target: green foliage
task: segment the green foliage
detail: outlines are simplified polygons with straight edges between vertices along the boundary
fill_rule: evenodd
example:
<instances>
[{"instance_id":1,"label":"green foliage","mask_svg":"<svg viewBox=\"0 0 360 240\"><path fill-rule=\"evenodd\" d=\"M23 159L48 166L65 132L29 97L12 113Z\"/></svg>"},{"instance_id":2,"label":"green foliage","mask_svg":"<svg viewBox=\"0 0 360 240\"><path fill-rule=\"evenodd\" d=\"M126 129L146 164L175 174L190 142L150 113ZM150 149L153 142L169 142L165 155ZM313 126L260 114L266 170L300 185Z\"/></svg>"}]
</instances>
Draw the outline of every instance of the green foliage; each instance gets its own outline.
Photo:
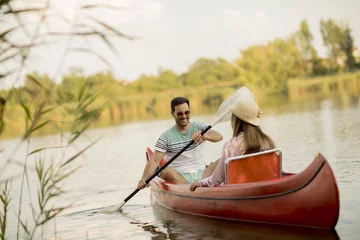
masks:
<instances>
[{"instance_id":1,"label":"green foliage","mask_svg":"<svg viewBox=\"0 0 360 240\"><path fill-rule=\"evenodd\" d=\"M4 5L8 4L11 0L0 0L0 8Z\"/></svg>"},{"instance_id":2,"label":"green foliage","mask_svg":"<svg viewBox=\"0 0 360 240\"><path fill-rule=\"evenodd\" d=\"M306 74L309 75L313 74L314 75L323 75L327 73L327 69L326 68L323 64L321 59L319 57L317 51L313 45L313 36L311 32L308 24L306 20L303 20L301 23L300 28L293 36L297 44L297 46L301 54L302 58L302 63Z\"/></svg>"},{"instance_id":3,"label":"green foliage","mask_svg":"<svg viewBox=\"0 0 360 240\"><path fill-rule=\"evenodd\" d=\"M114 77L112 72L108 71L104 72L101 72L93 74L88 77L88 85L90 89L96 89L108 87L110 85L116 83L116 78Z\"/></svg>"},{"instance_id":4,"label":"green foliage","mask_svg":"<svg viewBox=\"0 0 360 240\"><path fill-rule=\"evenodd\" d=\"M69 74L65 75L62 80L62 83L58 86L57 91L57 95L59 98L60 102L65 103L73 102L76 101L76 96L77 96L80 89L84 85L86 81L86 77L84 76L83 72L76 71L72 69Z\"/></svg>"},{"instance_id":5,"label":"green foliage","mask_svg":"<svg viewBox=\"0 0 360 240\"><path fill-rule=\"evenodd\" d=\"M354 43L353 38L351 35L351 31L348 26L345 31L346 38L345 41L344 51L346 55L346 65L348 69L349 70L351 71L355 69L356 68L356 64L355 59L353 54L354 48Z\"/></svg>"},{"instance_id":6,"label":"green foliage","mask_svg":"<svg viewBox=\"0 0 360 240\"><path fill-rule=\"evenodd\" d=\"M4 127L4 113L6 101L3 97L0 96L0 135L2 134Z\"/></svg>"},{"instance_id":7,"label":"green foliage","mask_svg":"<svg viewBox=\"0 0 360 240\"><path fill-rule=\"evenodd\" d=\"M149 91L163 91L163 90L181 87L184 85L178 79L178 78L177 74L170 70L159 70L158 76L154 75L141 75L138 79L131 83L127 86L124 88L129 90L129 92L134 93Z\"/></svg>"},{"instance_id":8,"label":"green foliage","mask_svg":"<svg viewBox=\"0 0 360 240\"><path fill-rule=\"evenodd\" d=\"M237 76L237 70L235 65L225 60L226 59L219 58L215 60L209 59L201 58L190 66L189 70L186 75L183 75L182 81L185 86L197 86L216 83L221 82L225 82L234 80Z\"/></svg>"},{"instance_id":9,"label":"green foliage","mask_svg":"<svg viewBox=\"0 0 360 240\"><path fill-rule=\"evenodd\" d=\"M179 81L178 82L178 78L177 74L170 70L161 70L160 72L159 70L159 75L156 80L154 84L156 85L156 88L153 90L163 91L163 90L181 87L184 85Z\"/></svg>"},{"instance_id":10,"label":"green foliage","mask_svg":"<svg viewBox=\"0 0 360 240\"><path fill-rule=\"evenodd\" d=\"M129 86L131 90L131 88L138 92L143 92L148 91L146 90L152 91L156 90L156 85L153 84L157 81L157 77L152 75L147 75L143 74L132 84Z\"/></svg>"},{"instance_id":11,"label":"green foliage","mask_svg":"<svg viewBox=\"0 0 360 240\"><path fill-rule=\"evenodd\" d=\"M245 75L245 76L249 78L249 82L257 87L272 90L270 91L282 92L286 91L286 83L289 77L303 76L305 72L302 62L301 54L297 47L294 37L286 40L282 39L277 39L265 45L253 46L241 52L242 54L241 58L237 59L236 63Z\"/></svg>"},{"instance_id":12,"label":"green foliage","mask_svg":"<svg viewBox=\"0 0 360 240\"><path fill-rule=\"evenodd\" d=\"M53 218L66 208L62 207L58 208L49 207L49 205L54 198L58 197L64 193L64 192L59 185L60 183L74 172L74 169L68 172L64 172L61 168L57 168L52 164L46 169L44 165L44 160L39 160L36 164L36 171L38 178L39 183L38 200L38 205L40 212L39 216L36 220L36 227L44 224Z\"/></svg>"},{"instance_id":13,"label":"green foliage","mask_svg":"<svg viewBox=\"0 0 360 240\"><path fill-rule=\"evenodd\" d=\"M11 201L10 194L10 189L8 181L6 181L2 188L0 190L0 198L2 205L2 210L0 213L0 238L1 240L5 240L6 233L6 229L8 217L7 215L9 210L9 206Z\"/></svg>"},{"instance_id":14,"label":"green foliage","mask_svg":"<svg viewBox=\"0 0 360 240\"><path fill-rule=\"evenodd\" d=\"M288 89L289 93L288 96L290 100L301 100L310 96L311 95L316 95L320 97L330 97L334 94L340 92L345 93L350 96L358 96L360 89L360 71L350 73L344 73L335 75L325 76L321 76L313 78L295 79L291 79L288 83Z\"/></svg>"},{"instance_id":15,"label":"green foliage","mask_svg":"<svg viewBox=\"0 0 360 240\"><path fill-rule=\"evenodd\" d=\"M312 74L315 76L322 76L327 74L328 73L328 69L326 67L323 63L323 60L319 58L313 58L312 61Z\"/></svg>"},{"instance_id":16,"label":"green foliage","mask_svg":"<svg viewBox=\"0 0 360 240\"><path fill-rule=\"evenodd\" d=\"M45 160L41 159L36 162L36 171L39 183L37 204L38 212L33 208L34 227L30 227L20 216L21 209L19 210L18 221L18 225L22 227L27 239L33 239L35 235L36 230L54 218L70 205L58 207L53 204L54 200L62 196L64 192L60 184L78 169L73 167L74 161L98 141L96 140L67 159L59 159L58 161L45 164ZM48 100L49 91L40 80L40 75L33 75L28 81L26 87L32 90L33 96L33 100L26 95L30 92L24 88L12 90L24 113L26 126L23 138L29 145L33 133L55 121L48 115L59 106L49 107ZM28 152L27 156L40 153L49 149L60 148L65 152L69 145L75 142L80 136L84 135L86 131L91 125L100 115L105 104L100 104L96 101L100 93L89 89L89 81L85 81L79 88L73 97L76 104L69 106L67 116L70 117L71 128L71 132L66 146L43 147ZM0 215L0 225L2 232L0 236L5 240L5 233L8 208L10 199L8 198L7 183L0 196L4 210L4 214ZM28 177L26 160L25 160L23 177L22 182ZM22 198L23 184L20 193L20 199ZM8 160L5 164L11 163ZM1 167L0 174L3 169Z\"/></svg>"},{"instance_id":17,"label":"green foliage","mask_svg":"<svg viewBox=\"0 0 360 240\"><path fill-rule=\"evenodd\" d=\"M49 93L56 85L50 78L47 74L42 75L42 76L38 73L36 72L32 72L34 73L27 74L25 77L25 81L24 88L29 94L31 98L37 97L38 95L44 91L45 94L49 94Z\"/></svg>"},{"instance_id":18,"label":"green foliage","mask_svg":"<svg viewBox=\"0 0 360 240\"><path fill-rule=\"evenodd\" d=\"M47 75L34 72L26 76L25 85L15 90L7 99L7 107L13 110L14 115L5 117L4 123L13 122L19 122L16 117L20 109L26 115L25 128L31 133L54 126L59 129L61 124L76 135L83 132L82 128L72 126L68 124L71 120L66 117L69 113L81 115L73 119L75 123L96 123L98 118L103 125L112 124L139 119L168 116L168 100L176 95L187 95L207 109L218 104L223 94L218 92L218 88L230 86L235 87L246 85L266 93L288 95L288 81L295 78L304 79L331 74L341 69L344 71L356 69L353 40L350 29L345 24L339 23L332 19L321 21L324 44L329 50L329 58L320 58L313 44L313 35L306 20L301 21L298 29L287 37L275 39L265 44L252 46L242 50L240 55L233 63L221 58L214 59L200 58L193 63L186 72L178 74L168 69L159 69L157 74L144 74L134 81L129 83L123 80L115 78L111 71L100 72L87 76L78 68L73 68L63 76L60 84L55 84ZM46 117L33 125L36 106L41 106L41 113L52 112L51 117ZM346 67L340 67L337 63L339 59L333 55L338 55L346 61ZM91 19L113 33L110 26L104 26L103 22ZM47 89L50 89L57 94L46 94ZM41 101L46 99L47 104L42 106ZM207 93L199 93L199 89L203 89ZM197 88L196 94L191 90ZM86 84L87 92L83 91ZM112 45L107 44L112 50Z\"/></svg>"},{"instance_id":19,"label":"green foliage","mask_svg":"<svg viewBox=\"0 0 360 240\"><path fill-rule=\"evenodd\" d=\"M69 158L65 159L66 151L77 139L85 134L87 129L92 126L106 106L106 99L116 96L114 91L106 97L101 97L101 92L104 88L109 87L116 90L123 85L116 81L110 72L100 73L87 77L78 69L72 69L69 74L64 76L61 83L57 84L48 75L35 72L30 73L25 76L23 86L0 91L0 133L3 138L5 131L22 135L18 143L11 153L0 165L0 176L4 176L3 173L8 165L15 163L23 167L23 173L3 178L0 182L0 208L0 239L6 239L6 229L8 222L9 202L10 204L8 182L21 176L21 187L15 194L19 194L19 204L16 206L18 215L13 218L17 225L17 239L19 239L22 227L25 239L34 239L37 229L42 227L70 205L58 206L56 199L63 197L64 190L60 184L78 169L74 167L74 162L88 149L94 145L97 141L92 142ZM67 52L80 52L93 56L111 68L109 61L89 47L74 48L71 44L73 38L97 38L118 56L117 51L112 42L113 37L131 40L136 39L123 33L102 21L82 12L99 7L103 7L103 4L84 5L78 9L76 14L85 16L90 21L78 22L71 22L52 6L51 0L41 1L30 1L25 4L19 4L21 1L0 0L0 10L2 18L2 23L13 22L13 26L3 28L0 32L0 66L13 67L9 70L0 72L0 80L5 81L12 80L14 86L23 81L22 76L24 67L28 65L32 49L46 44L47 48L58 40L66 40L66 48L53 79L57 78L66 58ZM33 156L54 148L60 148L63 152L57 161L50 162L42 157L36 163L36 171L39 183L37 205L30 199L32 219L26 219L21 215L23 194L27 186L29 193L32 191L28 173L32 168L28 169L27 162L29 154ZM59 133L70 129L70 136L65 146L40 147L34 150L30 151L32 136L49 127L54 125ZM53 30L54 26L48 22L55 17L61 22L62 30L65 24L71 28L71 32ZM27 144L28 151L23 162L13 158L18 156L17 152L22 144ZM23 21L23 14L29 15L34 21ZM17 33L20 29L25 36L20 39ZM114 7L110 5L106 5L108 9L113 11ZM61 133L60 138L64 138Z\"/></svg>"},{"instance_id":20,"label":"green foliage","mask_svg":"<svg viewBox=\"0 0 360 240\"><path fill-rule=\"evenodd\" d=\"M321 26L321 31L324 44L327 48L329 53L330 66L331 72L338 72L340 69L343 61L345 61L345 54L344 52L346 47L347 35L346 33L348 28L346 24L341 22L338 22L332 19L326 20L321 20L320 24Z\"/></svg>"}]
</instances>

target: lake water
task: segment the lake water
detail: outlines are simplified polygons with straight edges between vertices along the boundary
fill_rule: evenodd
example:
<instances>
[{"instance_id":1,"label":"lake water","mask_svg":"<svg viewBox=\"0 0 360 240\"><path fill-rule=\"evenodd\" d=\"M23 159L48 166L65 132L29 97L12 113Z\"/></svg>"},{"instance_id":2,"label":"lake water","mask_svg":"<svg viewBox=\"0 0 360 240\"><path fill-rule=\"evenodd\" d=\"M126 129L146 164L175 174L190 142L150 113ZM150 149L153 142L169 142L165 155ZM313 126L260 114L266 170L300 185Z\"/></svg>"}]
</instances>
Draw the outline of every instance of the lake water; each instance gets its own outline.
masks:
<instances>
[{"instance_id":1,"label":"lake water","mask_svg":"<svg viewBox=\"0 0 360 240\"><path fill-rule=\"evenodd\" d=\"M329 231L284 227L261 224L239 223L192 216L167 210L152 201L149 187L141 191L124 206L122 212L112 213L101 213L100 209L119 203L134 190L145 166L145 148L152 147L160 133L174 124L172 119L133 123L110 128L90 130L87 135L66 151L65 158L71 156L82 149L98 137L102 137L96 144L82 155L75 163L83 167L66 181L64 186L68 191L65 198L59 199L55 204L60 205L74 203L73 207L67 210L45 227L43 232L37 231L36 240L42 234L47 239L158 239L300 239L357 239L360 234L360 175L360 105L359 100L352 104L340 105L331 100L325 100L315 105L287 105L281 109L264 111L261 124L264 131L273 137L277 145L283 152L283 170L289 172L299 172L307 167L318 151L328 159L335 174L340 191L340 216L335 231ZM32 155L28 158L30 191L26 186L23 193L22 216L31 224L31 216L30 199L36 203L37 185L36 176L31 169L35 160L40 157L48 161L58 161L62 152L59 148L43 152L38 156ZM11 155L13 160L24 161L27 148L25 144L20 146L15 153L11 152L18 145L19 139L1 141L1 165ZM8 229L9 239L16 239L17 227L15 217L20 191L20 178L12 183L12 194L13 204ZM34 138L28 151L47 146L57 146L61 144L58 135ZM205 152L206 162L212 161L220 154L224 141L220 143L206 143ZM22 168L15 164L9 164L1 178L22 173ZM222 123L213 127L228 139L231 135L230 123ZM197 120L209 123L213 121L214 115L193 116L191 120Z\"/></svg>"}]
</instances>

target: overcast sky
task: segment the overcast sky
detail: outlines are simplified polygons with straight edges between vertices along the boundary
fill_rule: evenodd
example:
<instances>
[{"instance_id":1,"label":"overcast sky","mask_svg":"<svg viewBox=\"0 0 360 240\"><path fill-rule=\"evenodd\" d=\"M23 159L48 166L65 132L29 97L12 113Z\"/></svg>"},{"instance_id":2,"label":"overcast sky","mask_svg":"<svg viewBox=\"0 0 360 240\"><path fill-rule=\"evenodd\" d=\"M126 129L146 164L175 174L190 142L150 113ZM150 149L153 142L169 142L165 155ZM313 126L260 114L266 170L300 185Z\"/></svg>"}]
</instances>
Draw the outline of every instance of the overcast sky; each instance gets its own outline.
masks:
<instances>
[{"instance_id":1,"label":"overcast sky","mask_svg":"<svg viewBox=\"0 0 360 240\"><path fill-rule=\"evenodd\" d=\"M220 57L232 61L239 56L240 50L255 44L262 44L279 37L286 37L298 29L301 21L306 19L315 38L315 46L321 55L325 54L320 32L320 19L332 18L346 21L353 31L356 46L360 47L360 0L245 0L133 0L101 1L126 8L118 11L106 10L88 11L87 14L101 19L126 34L140 36L136 41L118 40L114 42L121 56L117 57L100 41L72 41L73 46L80 46L86 44L102 54L110 61L116 76L131 81L143 74L156 74L160 68L173 70L178 73L184 72L197 59L201 57L213 58ZM59 43L50 47L42 48L34 52L27 70L35 70L52 75L59 69L59 60L64 48L64 43ZM106 69L108 67L96 58L77 53L72 53L67 56L65 64L60 69L60 75L65 72L71 67L81 67L89 74ZM53 0L53 4L67 17L73 18L77 7L85 2L92 3L96 1ZM61 28L61 23L55 20L50 23L51 28ZM37 0L26 0L33 2Z\"/></svg>"}]
</instances>

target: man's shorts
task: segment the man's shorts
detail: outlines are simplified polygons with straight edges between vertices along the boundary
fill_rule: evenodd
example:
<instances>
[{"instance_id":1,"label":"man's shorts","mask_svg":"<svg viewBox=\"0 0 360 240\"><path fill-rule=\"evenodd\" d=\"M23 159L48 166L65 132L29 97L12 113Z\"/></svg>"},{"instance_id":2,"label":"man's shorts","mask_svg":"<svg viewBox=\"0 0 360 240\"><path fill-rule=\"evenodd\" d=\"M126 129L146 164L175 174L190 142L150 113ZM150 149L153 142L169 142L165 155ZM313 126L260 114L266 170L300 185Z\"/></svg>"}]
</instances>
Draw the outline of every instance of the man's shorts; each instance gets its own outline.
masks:
<instances>
[{"instance_id":1,"label":"man's shorts","mask_svg":"<svg viewBox=\"0 0 360 240\"><path fill-rule=\"evenodd\" d=\"M204 174L205 169L201 170L200 170L196 172L188 173L181 173L182 176L186 179L189 184L192 184L194 182L199 182L202 178L203 172Z\"/></svg>"}]
</instances>

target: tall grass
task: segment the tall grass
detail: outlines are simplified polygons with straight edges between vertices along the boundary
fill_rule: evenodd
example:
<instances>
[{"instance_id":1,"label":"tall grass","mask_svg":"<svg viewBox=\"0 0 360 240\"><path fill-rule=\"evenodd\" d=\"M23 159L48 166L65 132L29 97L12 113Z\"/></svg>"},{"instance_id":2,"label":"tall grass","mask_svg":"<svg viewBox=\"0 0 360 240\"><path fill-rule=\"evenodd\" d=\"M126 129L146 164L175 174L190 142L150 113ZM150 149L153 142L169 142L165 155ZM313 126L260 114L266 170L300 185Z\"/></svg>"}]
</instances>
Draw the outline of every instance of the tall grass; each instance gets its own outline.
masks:
<instances>
[{"instance_id":1,"label":"tall grass","mask_svg":"<svg viewBox=\"0 0 360 240\"><path fill-rule=\"evenodd\" d=\"M80 51L97 57L99 61L109 66L109 61L90 47L74 48L71 43L74 38L99 38L113 53L118 54L110 38L122 38L130 40L135 39L123 33L99 19L89 16L87 23L77 21L77 16L73 19L67 19L59 13L52 5L51 0L43 2L36 2L37 5L20 8L17 0L0 1L0 9L2 17L2 24L12 20L13 26L0 31L0 65L10 69L0 73L0 80L12 82L12 86L6 97L0 97L0 135L5 130L4 117L14 113L6 111L6 104L10 99L18 104L18 109L22 112L23 120L18 122L25 124L20 128L22 135L14 149L5 149L10 153L8 157L2 157L0 164L0 221L0 239L7 239L9 215L15 211L16 231L16 238L33 239L43 235L44 226L66 209L72 206L72 203L60 206L55 203L65 195L62 183L78 170L78 164L74 164L79 157L100 139L90 140L87 146L68 157L67 151L96 122L107 103L95 102L102 92L91 92L87 81L73 97L73 104L60 106L52 104L49 100L54 94L54 88L43 83L41 79L35 76L30 78L36 89L36 94L32 99L24 98L27 89L14 87L23 77L23 71L28 65L33 50L38 47L51 44L55 41L47 39L57 37L61 40L65 36L66 46L52 79L56 78L66 61L68 53ZM42 146L34 150L30 150L33 135L50 126L56 127L60 140L66 144L59 146ZM70 32L60 32L55 29L46 28L49 18L55 15L65 23L72 27ZM28 219L23 214L25 191L32 192L37 190L37 199L30 199L30 205L32 218ZM77 11L77 15L81 12L96 8L123 9L110 5L103 4L99 5L94 4L90 5L84 1ZM19 202L14 202L10 197L12 190L10 186L15 179L20 180L20 191L12 194L19 194ZM16 175L4 176L5 170L12 164L20 165L23 173ZM46 158L41 154L55 148L59 149L62 153L55 160ZM30 170L37 175L37 189L32 189L29 178ZM26 154L23 160L15 159L18 150L25 145ZM38 19L36 23L23 20L24 14L31 14ZM53 112L58 109L63 109L64 115L62 120L54 117ZM35 168L30 167L27 160L31 157L36 157ZM17 41L16 35L20 32L25 36L26 40Z\"/></svg>"},{"instance_id":2,"label":"tall grass","mask_svg":"<svg viewBox=\"0 0 360 240\"><path fill-rule=\"evenodd\" d=\"M289 99L293 101L302 100L309 97L314 95L322 97L328 97L335 93L340 92L345 92L349 95L358 95L360 91L360 71L355 72L338 74L338 75L318 77L309 79L290 79L288 83L288 91Z\"/></svg>"}]
</instances>

